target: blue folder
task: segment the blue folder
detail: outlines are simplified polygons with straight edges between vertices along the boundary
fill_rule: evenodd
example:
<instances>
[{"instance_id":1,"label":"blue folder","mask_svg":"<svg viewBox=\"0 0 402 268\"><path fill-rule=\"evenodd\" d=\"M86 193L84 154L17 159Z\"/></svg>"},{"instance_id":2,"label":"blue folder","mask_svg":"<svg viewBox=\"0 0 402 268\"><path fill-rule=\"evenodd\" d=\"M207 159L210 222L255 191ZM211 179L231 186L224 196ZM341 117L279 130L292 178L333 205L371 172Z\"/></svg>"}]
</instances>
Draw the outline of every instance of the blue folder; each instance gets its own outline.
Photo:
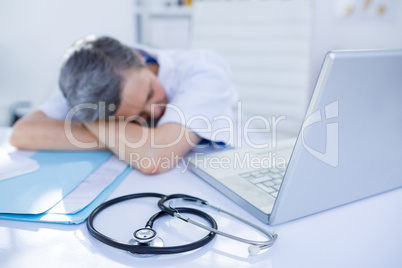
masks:
<instances>
[{"instance_id":1,"label":"blue folder","mask_svg":"<svg viewBox=\"0 0 402 268\"><path fill-rule=\"evenodd\" d=\"M73 152L61 152L39 151L31 157L39 163L40 168L34 172L15 177L4 181L0 181L0 219L7 219L31 221L49 222L71 224L77 224L83 222L88 217L92 210L102 203L132 169L128 167L106 188L89 204L81 210L73 214L58 214L46 213L72 191L94 171L108 159L112 156L111 152L105 151Z\"/></svg>"}]
</instances>

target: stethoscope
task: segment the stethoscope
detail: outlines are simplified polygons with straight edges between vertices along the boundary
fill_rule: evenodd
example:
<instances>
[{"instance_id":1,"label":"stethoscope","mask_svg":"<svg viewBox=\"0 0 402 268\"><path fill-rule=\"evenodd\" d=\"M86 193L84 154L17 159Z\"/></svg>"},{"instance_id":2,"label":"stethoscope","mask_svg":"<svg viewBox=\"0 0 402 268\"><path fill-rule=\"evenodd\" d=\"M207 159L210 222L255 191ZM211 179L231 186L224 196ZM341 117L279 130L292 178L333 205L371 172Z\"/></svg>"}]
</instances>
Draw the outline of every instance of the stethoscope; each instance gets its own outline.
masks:
<instances>
[{"instance_id":1,"label":"stethoscope","mask_svg":"<svg viewBox=\"0 0 402 268\"><path fill-rule=\"evenodd\" d=\"M272 246L278 237L278 234L273 234L250 222L234 214L210 204L205 200L193 196L182 194L165 195L158 193L139 193L119 197L103 203L94 210L87 219L87 227L91 235L100 241L110 246L127 251L135 255L146 256L160 254L172 254L181 253L197 249L211 242L217 234L249 245L248 251L251 256L257 255L261 250L266 249ZM141 198L150 198L159 198L158 204L160 211L154 214L147 222L144 228L137 229L133 234L133 238L127 243L122 243L99 232L94 226L94 219L100 212L118 203L129 200ZM157 234L153 227L155 221L167 215L169 215L209 231L207 235L197 241L183 245L165 247L163 241ZM220 231L216 222L210 215L200 210L187 207L173 207L172 204L176 200L180 200L211 208L228 215L246 224L265 235L269 239L266 241L257 241L246 239ZM209 226L182 215L184 214L190 214L198 216L208 222ZM165 205L169 201L169 205Z\"/></svg>"}]
</instances>

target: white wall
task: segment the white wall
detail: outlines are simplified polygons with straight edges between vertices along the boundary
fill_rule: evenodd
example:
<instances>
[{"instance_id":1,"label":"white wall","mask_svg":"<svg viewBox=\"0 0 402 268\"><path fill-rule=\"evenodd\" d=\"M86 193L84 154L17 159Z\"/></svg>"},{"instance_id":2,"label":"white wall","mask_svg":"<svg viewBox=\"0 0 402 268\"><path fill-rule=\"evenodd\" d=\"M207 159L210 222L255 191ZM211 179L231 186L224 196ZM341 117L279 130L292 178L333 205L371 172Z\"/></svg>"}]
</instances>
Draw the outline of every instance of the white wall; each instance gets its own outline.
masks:
<instances>
[{"instance_id":1,"label":"white wall","mask_svg":"<svg viewBox=\"0 0 402 268\"><path fill-rule=\"evenodd\" d=\"M313 90L325 55L329 50L344 49L393 49L398 48L402 49L402 0L303 0L312 2L314 6L314 19L310 74L309 81L309 87L311 91ZM160 35L158 44L169 43L169 40L164 40ZM378 10L381 6L385 7L383 14L379 14ZM234 2L238 1L245 2L244 0L231 0ZM169 17L164 19L169 22ZM217 0L208 0L212 2ZM154 3L159 1L153 0ZM269 1L267 0L258 0L261 1Z\"/></svg>"},{"instance_id":2,"label":"white wall","mask_svg":"<svg viewBox=\"0 0 402 268\"><path fill-rule=\"evenodd\" d=\"M92 33L110 35L126 43L133 43L135 39L135 21L133 13L135 5L133 0L121 0L117 1L101 0L1 0L0 4L0 126L9 124L9 106L18 101L32 101L36 106L54 94L58 89L57 83L60 60L63 53L75 40Z\"/></svg>"},{"instance_id":3,"label":"white wall","mask_svg":"<svg viewBox=\"0 0 402 268\"><path fill-rule=\"evenodd\" d=\"M398 0L373 0L369 1L361 0L314 0L315 10L313 29L311 72L310 77L310 87L313 91L325 54L330 50L345 49L402 49L402 1ZM379 15L378 9L382 5L386 8L384 15ZM365 7L365 3L371 4ZM351 13L347 14L348 9Z\"/></svg>"},{"instance_id":4,"label":"white wall","mask_svg":"<svg viewBox=\"0 0 402 268\"><path fill-rule=\"evenodd\" d=\"M0 125L7 125L9 121L8 112L9 106L17 101L32 100L36 106L55 93L58 89L57 80L60 58L69 45L75 40L90 33L111 35L127 43L134 43L136 34L134 14L135 0L122 0L116 1L96 0L0 0ZM318 75L323 58L327 51L334 49L374 48L402 48L402 0L370 0L371 6L365 11L363 7L365 0L312 0L315 7L311 66L309 84L312 91ZM388 8L385 18L373 15L373 9L380 3L385 3ZM355 11L349 16L343 16L340 10L344 10L349 4L356 7Z\"/></svg>"}]
</instances>

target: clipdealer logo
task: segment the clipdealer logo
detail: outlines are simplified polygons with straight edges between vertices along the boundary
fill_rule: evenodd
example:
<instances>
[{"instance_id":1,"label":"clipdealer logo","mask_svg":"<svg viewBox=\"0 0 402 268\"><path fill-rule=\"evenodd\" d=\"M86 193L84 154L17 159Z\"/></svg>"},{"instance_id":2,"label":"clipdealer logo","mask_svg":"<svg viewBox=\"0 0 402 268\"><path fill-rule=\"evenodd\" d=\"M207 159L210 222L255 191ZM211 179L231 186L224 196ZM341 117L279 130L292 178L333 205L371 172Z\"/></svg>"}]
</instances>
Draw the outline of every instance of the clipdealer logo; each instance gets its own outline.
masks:
<instances>
[{"instance_id":1,"label":"clipdealer logo","mask_svg":"<svg viewBox=\"0 0 402 268\"><path fill-rule=\"evenodd\" d=\"M301 136L302 142L305 149L313 156L317 159L333 167L337 167L339 164L339 122L326 123L326 131L325 148L325 152L321 152L311 147L306 143L305 138L305 131L312 125L323 121L322 112L321 110L317 110L305 119L302 127ZM339 114L339 101L334 101L324 107L325 120L333 119L334 118L338 118Z\"/></svg>"},{"instance_id":2,"label":"clipdealer logo","mask_svg":"<svg viewBox=\"0 0 402 268\"><path fill-rule=\"evenodd\" d=\"M173 109L182 124L189 128L193 129L197 132L211 132L211 137L215 138L220 135L226 136L225 140L227 144L236 144L241 147L243 140L240 138L244 136L246 144L252 148L259 149L263 149L271 146L275 148L278 126L279 123L288 117L282 115L278 117L272 116L271 121L264 117L256 115L248 118L244 126L236 125L231 117L224 115L220 115L213 118L214 121L218 121L225 127L218 129L213 129L212 124L207 117L200 115L194 116L190 118L186 118L181 110L177 107L173 105L167 104L166 109ZM173 145L182 138L186 139L190 142L189 137L182 131L176 140L168 144L157 144L154 136L154 132L143 130L149 128L143 128L139 139L134 142L130 142L124 135L117 145L116 140L112 138L116 128L120 133L124 133L127 125L134 122L142 126L149 127L148 122L138 116L132 116L127 118L110 116L106 121L105 114L105 110L112 107L106 107L105 102L100 102L99 105L87 103L78 105L70 110L66 116L65 125L65 130L66 136L71 143L80 148L96 148L97 142L81 142L74 137L72 130L71 123L76 112L81 109L90 109L99 110L99 139L107 141L108 148L117 148L120 156L124 156L127 148L138 148L142 146L149 140L153 148L165 148ZM339 163L339 141L338 122L334 122L339 114L339 105L338 101L334 101L321 109L314 112L305 118L300 135L303 147L315 158L333 167L337 167ZM306 141L310 127L314 125L329 120L331 121L326 122L325 151L322 152L308 145ZM248 137L249 133L255 132L259 132L263 130L271 133L271 144L254 144ZM265 125L265 129L255 129L250 126L253 120L261 120ZM169 164L182 162L171 158L165 159L158 159L157 165L164 163ZM134 152L129 161L143 161L143 165L148 164L149 159L140 160L139 155ZM205 144L193 144L198 149L205 148ZM238 112L238 116L237 121L242 121L241 112ZM237 109L241 111L241 104L239 101ZM109 128L105 127L107 120ZM246 157L246 161L251 160Z\"/></svg>"}]
</instances>

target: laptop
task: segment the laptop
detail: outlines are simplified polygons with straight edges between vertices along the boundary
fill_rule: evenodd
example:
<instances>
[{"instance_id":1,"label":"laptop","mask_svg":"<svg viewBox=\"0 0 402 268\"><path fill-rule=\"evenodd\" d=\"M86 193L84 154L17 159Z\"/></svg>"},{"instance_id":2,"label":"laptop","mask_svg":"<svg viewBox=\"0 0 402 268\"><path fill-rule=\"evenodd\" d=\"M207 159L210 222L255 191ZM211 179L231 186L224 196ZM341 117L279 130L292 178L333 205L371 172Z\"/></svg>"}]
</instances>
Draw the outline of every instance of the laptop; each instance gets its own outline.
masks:
<instances>
[{"instance_id":1,"label":"laptop","mask_svg":"<svg viewBox=\"0 0 402 268\"><path fill-rule=\"evenodd\" d=\"M276 225L339 206L397 188L402 186L402 169L400 168L402 157L402 50L362 50L358 51L330 51L326 56L299 134L297 139L274 142L266 149L243 148L192 156L190 160L190 169L196 174L264 223Z\"/></svg>"}]
</instances>

